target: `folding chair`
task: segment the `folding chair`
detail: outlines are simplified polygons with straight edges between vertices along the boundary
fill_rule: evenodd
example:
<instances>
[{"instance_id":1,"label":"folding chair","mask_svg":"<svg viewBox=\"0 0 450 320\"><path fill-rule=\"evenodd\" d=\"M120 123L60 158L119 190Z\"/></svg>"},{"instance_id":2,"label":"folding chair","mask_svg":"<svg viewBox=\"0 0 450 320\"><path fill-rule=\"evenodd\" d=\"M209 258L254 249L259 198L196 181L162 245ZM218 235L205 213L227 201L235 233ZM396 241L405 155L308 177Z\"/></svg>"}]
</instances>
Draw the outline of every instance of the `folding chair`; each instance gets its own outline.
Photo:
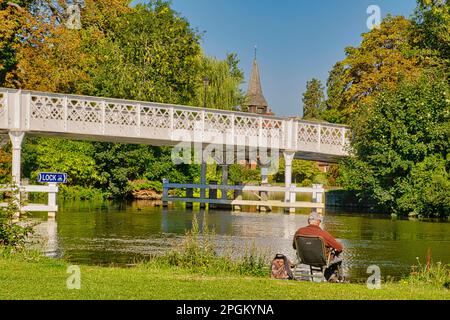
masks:
<instances>
[{"instance_id":1,"label":"folding chair","mask_svg":"<svg viewBox=\"0 0 450 320\"><path fill-rule=\"evenodd\" d=\"M327 255L326 247L323 238L318 236L299 236L295 239L297 255L299 262L295 267L294 272L295 278L299 280L302 278L309 278L311 282L315 280L313 279L318 277L320 282L325 281L325 270L330 266L331 258L331 250ZM304 271L299 269L300 264L309 266L310 274L300 273Z\"/></svg>"}]
</instances>

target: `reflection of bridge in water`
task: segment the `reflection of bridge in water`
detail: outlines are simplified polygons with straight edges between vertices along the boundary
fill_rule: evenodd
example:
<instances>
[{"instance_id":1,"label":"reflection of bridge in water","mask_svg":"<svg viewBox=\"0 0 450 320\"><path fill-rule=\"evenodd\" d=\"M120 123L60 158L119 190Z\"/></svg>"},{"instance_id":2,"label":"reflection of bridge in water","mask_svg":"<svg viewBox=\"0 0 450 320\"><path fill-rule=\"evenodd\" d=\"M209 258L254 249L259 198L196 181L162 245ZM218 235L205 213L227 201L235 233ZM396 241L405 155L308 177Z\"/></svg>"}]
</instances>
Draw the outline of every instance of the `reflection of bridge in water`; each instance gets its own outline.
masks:
<instances>
[{"instance_id":1,"label":"reflection of bridge in water","mask_svg":"<svg viewBox=\"0 0 450 320\"><path fill-rule=\"evenodd\" d=\"M192 143L205 150L212 145L219 149L231 149L235 152L244 151L248 160L252 149L256 151L262 169L263 185L268 183L267 177L269 168L267 154L283 155L286 161L285 179L286 185L286 202L291 200L291 174L293 158L300 159L334 162L348 154L347 149L350 132L345 126L304 121L245 113L165 104L94 97L36 92L0 88L0 131L9 134L13 146L12 159L12 174L16 185L21 188L21 176L20 163L22 142L25 134L87 140L160 146L176 146L182 143ZM207 188L202 187L206 185L206 160L202 156L201 190L201 199L205 199ZM223 173L222 187L227 185L229 158L220 155Z\"/></svg>"}]
</instances>

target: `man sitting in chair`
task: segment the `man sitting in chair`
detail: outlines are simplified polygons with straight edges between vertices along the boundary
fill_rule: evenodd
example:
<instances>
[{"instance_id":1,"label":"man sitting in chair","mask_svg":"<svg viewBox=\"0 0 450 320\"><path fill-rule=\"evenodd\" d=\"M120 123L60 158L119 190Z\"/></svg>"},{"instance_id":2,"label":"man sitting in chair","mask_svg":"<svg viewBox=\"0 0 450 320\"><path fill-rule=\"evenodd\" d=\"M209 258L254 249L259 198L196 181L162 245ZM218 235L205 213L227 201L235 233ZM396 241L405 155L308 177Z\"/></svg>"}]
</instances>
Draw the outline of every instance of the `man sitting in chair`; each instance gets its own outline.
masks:
<instances>
[{"instance_id":1,"label":"man sitting in chair","mask_svg":"<svg viewBox=\"0 0 450 320\"><path fill-rule=\"evenodd\" d=\"M336 282L340 280L338 272L342 263L342 259L338 258L339 254L343 251L343 245L338 242L334 237L320 227L320 225L323 219L323 216L313 211L308 218L308 226L299 229L296 233L294 237L293 246L296 251L296 240L298 236L316 236L321 237L324 241L327 253L327 257L331 252L331 262L329 267L325 270L324 275L326 280L332 282Z\"/></svg>"}]
</instances>

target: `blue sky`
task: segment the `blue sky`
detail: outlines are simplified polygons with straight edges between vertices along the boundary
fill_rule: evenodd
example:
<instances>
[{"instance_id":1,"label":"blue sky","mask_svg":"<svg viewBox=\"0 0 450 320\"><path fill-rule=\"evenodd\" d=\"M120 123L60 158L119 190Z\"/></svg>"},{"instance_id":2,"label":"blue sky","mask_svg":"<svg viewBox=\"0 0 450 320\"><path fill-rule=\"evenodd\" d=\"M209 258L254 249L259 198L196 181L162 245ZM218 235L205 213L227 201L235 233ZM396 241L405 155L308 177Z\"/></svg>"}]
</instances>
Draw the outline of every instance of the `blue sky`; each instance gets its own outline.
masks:
<instances>
[{"instance_id":1,"label":"blue sky","mask_svg":"<svg viewBox=\"0 0 450 320\"><path fill-rule=\"evenodd\" d=\"M245 72L246 80L249 79L255 44L258 48L258 59L264 93L273 111L280 116L298 116L302 114L301 94L305 91L306 82L314 77L325 83L330 69L338 61L344 59L344 48L360 44L362 33L367 32L367 20L369 16L366 12L369 5L379 5L383 18L386 14L409 16L413 13L416 4L415 0L290 0L280 1L258 0L172 0L173 8L189 20L191 26L204 33L202 43L205 52L209 55L224 59L228 51L237 53L240 59L240 66ZM247 90L245 83L243 89Z\"/></svg>"}]
</instances>

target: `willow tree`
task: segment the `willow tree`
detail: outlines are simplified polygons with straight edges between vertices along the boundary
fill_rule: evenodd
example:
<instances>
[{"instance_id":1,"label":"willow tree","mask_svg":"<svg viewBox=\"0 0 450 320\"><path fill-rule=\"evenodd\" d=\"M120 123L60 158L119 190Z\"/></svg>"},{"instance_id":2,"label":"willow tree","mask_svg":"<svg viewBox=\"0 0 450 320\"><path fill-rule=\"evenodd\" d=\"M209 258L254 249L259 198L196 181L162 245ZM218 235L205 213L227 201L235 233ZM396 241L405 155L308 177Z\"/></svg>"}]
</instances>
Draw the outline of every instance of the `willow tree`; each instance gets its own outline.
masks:
<instances>
[{"instance_id":1,"label":"willow tree","mask_svg":"<svg viewBox=\"0 0 450 320\"><path fill-rule=\"evenodd\" d=\"M226 60L219 60L215 58L204 55L200 57L199 70L197 77L196 95L192 103L195 106L205 106L209 108L231 110L236 110L242 103L244 99L244 95L240 88L244 78L243 72L238 67L239 60L235 54L228 54ZM202 80L205 78L209 79L206 88Z\"/></svg>"}]
</instances>

